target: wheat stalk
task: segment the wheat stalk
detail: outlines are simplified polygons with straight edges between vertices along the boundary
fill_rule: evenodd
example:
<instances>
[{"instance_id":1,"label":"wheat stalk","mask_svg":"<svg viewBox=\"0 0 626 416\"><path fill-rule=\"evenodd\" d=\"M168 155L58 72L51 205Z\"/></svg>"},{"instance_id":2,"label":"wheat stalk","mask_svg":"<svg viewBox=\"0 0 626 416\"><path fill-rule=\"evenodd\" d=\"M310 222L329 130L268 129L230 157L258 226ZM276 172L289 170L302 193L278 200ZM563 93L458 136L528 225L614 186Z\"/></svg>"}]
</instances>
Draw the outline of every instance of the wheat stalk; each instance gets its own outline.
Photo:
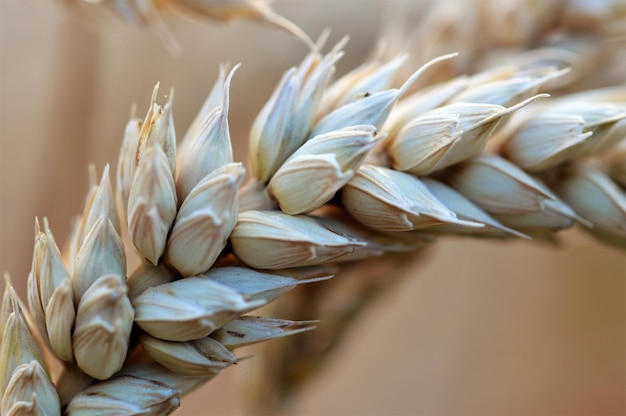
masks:
<instances>
[{"instance_id":1,"label":"wheat stalk","mask_svg":"<svg viewBox=\"0 0 626 416\"><path fill-rule=\"evenodd\" d=\"M43 356L9 283L3 299L2 376L3 414L17 414L27 407L34 413L57 414L67 403L66 413L167 414L179 406L179 398L238 360L232 351L240 346L311 329L311 323L243 316L299 285L326 278L328 266L341 262L363 262L390 252L404 259L437 237L452 233L502 238L525 237L552 239L555 231L580 223L594 235L620 247L626 243L626 198L623 187L624 88L547 100L537 90L566 71L549 66L527 69L530 65L488 71L406 96L417 79L452 56L438 58L413 73L399 88L390 88L404 58L380 59L331 83L334 66L343 53L343 42L324 55L320 41L299 66L288 70L250 130L252 180L242 188L244 166L233 161L228 127L229 87L235 70L223 70L201 111L178 147L173 123L172 98L163 106L156 103L158 85L144 120L133 118L128 124L119 158L114 193L106 166L99 182L94 179L63 257L45 218L43 230L36 222L33 264L29 279L28 310L46 348L64 363L64 373L52 385ZM124 239L128 238L144 261L132 274L127 271ZM336 323L340 329L361 305L360 301ZM494 153L482 154L488 141L498 143ZM539 98L545 102L540 112L531 111ZM608 172L581 163L590 159ZM316 310L317 298L304 309ZM317 362L318 353L304 359Z\"/></svg>"}]
</instances>

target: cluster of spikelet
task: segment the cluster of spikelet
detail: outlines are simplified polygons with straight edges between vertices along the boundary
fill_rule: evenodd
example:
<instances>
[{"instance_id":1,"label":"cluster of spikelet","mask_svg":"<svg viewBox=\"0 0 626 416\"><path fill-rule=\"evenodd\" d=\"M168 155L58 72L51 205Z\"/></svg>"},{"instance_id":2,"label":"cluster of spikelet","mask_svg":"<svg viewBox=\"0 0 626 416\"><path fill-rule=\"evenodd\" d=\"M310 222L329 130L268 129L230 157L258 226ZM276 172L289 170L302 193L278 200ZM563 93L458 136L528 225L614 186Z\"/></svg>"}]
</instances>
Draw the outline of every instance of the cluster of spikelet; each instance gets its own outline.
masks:
<instances>
[{"instance_id":1,"label":"cluster of spikelet","mask_svg":"<svg viewBox=\"0 0 626 416\"><path fill-rule=\"evenodd\" d=\"M237 68L221 67L219 77L195 120L178 143L173 121L172 94L164 105L157 104L158 85L144 119L132 117L126 127L113 187L107 165L98 182L92 169L91 187L63 254L57 245L47 220L35 224L35 244L26 305L21 304L8 281L1 305L0 387L3 415L40 414L169 414L179 406L181 397L239 360L233 352L238 347L312 329L313 321L291 321L247 315L301 284L327 279L333 272L332 265L368 259L388 253L410 253L446 234L486 237L552 239L555 232L578 224L603 241L626 248L626 91L623 86L550 99L541 89L568 73L568 69L539 60L505 65L410 92L417 78L456 58L454 54L436 58L414 72L397 88L392 87L408 57L375 58L334 81L335 63L343 56L344 41L323 55L323 36L299 65L286 71L250 129L250 179L244 184L247 169L233 159L228 122L230 85ZM138 270L127 271L128 245L143 259ZM61 374L50 374L49 362L62 362Z\"/></svg>"}]
</instances>

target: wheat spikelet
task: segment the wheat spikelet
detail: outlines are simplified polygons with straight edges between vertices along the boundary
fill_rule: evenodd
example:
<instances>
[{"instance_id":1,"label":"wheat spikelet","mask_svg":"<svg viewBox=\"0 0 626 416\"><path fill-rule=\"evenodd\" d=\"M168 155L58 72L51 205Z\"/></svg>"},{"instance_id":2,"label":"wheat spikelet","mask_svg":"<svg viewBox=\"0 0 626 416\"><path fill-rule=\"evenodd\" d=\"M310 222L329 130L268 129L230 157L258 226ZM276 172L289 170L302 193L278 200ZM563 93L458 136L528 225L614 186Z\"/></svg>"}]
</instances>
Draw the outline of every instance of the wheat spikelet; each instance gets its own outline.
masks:
<instances>
[{"instance_id":1,"label":"wheat spikelet","mask_svg":"<svg viewBox=\"0 0 626 416\"><path fill-rule=\"evenodd\" d=\"M28 293L29 310L44 342L75 376L60 377L56 387L68 414L137 413L168 414L179 406L180 397L238 361L232 350L242 345L309 330L312 323L252 317L243 315L276 299L299 284L320 280L327 270L320 266L359 260L368 265L369 258L391 254L393 269L429 241L451 232L500 238L527 237L554 238L554 231L580 223L603 240L622 247L626 239L626 198L619 174L624 160L614 142L623 141L624 96L592 98L594 104L578 104L579 96L547 101L541 113L522 113L523 106L534 107L542 83L565 74L563 70L548 67L529 73L523 67L507 72L477 74L463 86L426 92L421 98L430 101L415 114L393 115L414 82L430 68L452 57L438 59L412 73L398 89L390 82L404 58L383 59L330 85L330 75L342 52L342 43L323 56L320 42L297 68L288 70L251 129L252 181L243 189L244 167L233 161L228 128L229 88L233 73L223 70L204 107L177 150L171 99L163 107L156 103L158 85L144 120L130 119L119 158L114 197L107 166L99 183L93 182L63 262L46 219L43 233L36 222L35 249ZM23 402L18 394L26 394L60 411L42 359L22 356L14 351L20 341L26 351L39 349L19 316L17 302L11 293L3 298L3 407ZM137 271L128 271L123 238L127 233L143 264ZM609 174L582 165L582 161L601 153ZM369 299L367 292L335 325L346 326L352 313ZM500 154L480 154L494 137L501 144ZM556 146L537 141L537 134L555 138ZM319 351L301 360L317 363ZM70 379L83 379L83 385L69 387ZM505 122L520 126L507 131ZM10 336L19 328L18 342Z\"/></svg>"}]
</instances>

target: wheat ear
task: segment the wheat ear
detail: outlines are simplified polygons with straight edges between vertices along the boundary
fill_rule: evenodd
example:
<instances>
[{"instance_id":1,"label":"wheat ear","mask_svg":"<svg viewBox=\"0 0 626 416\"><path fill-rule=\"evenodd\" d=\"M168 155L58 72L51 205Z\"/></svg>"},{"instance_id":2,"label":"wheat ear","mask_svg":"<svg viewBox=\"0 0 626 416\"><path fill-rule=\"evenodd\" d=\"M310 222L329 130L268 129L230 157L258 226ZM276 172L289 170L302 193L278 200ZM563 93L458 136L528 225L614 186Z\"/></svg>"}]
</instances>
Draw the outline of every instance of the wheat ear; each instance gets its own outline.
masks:
<instances>
[{"instance_id":1,"label":"wheat ear","mask_svg":"<svg viewBox=\"0 0 626 416\"><path fill-rule=\"evenodd\" d=\"M62 406L67 414L170 414L180 403L180 398L238 360L232 352L237 347L310 329L313 322L297 322L244 315L276 299L298 285L328 278L328 265L363 262L388 252L407 257L435 238L450 233L503 238L528 237L553 238L555 232L578 223L603 240L621 247L626 241L626 197L623 187L624 88L548 100L536 91L544 81L565 73L552 67L529 70L521 65L510 71L480 73L461 89L450 92L448 83L418 94L426 102L417 115L393 113L419 76L453 56L440 57L414 72L398 89L380 81L386 61L365 76L353 76L331 85L330 77L344 44L340 44L325 56L317 46L299 66L288 71L253 125L250 140L253 180L242 190L244 166L233 161L228 127L229 87L235 70L223 71L198 118L177 150L171 100L161 107L156 101L157 86L145 118L129 121L117 166L115 192L106 166L99 182L92 174L92 185L63 257L45 218L43 230L36 221L33 263L28 286L28 314L19 303L8 282L2 302L1 378L3 414L60 414ZM143 260L139 270L127 272L124 240L127 236ZM64 363L64 375L48 375L42 347ZM497 103L490 93L503 79L523 86L506 92ZM482 153L488 141L497 135L501 155ZM545 103L540 112L521 112L539 98ZM34 335L27 321L32 320L40 335ZM597 168L582 164L597 157ZM554 139L540 142L538 136Z\"/></svg>"}]
</instances>

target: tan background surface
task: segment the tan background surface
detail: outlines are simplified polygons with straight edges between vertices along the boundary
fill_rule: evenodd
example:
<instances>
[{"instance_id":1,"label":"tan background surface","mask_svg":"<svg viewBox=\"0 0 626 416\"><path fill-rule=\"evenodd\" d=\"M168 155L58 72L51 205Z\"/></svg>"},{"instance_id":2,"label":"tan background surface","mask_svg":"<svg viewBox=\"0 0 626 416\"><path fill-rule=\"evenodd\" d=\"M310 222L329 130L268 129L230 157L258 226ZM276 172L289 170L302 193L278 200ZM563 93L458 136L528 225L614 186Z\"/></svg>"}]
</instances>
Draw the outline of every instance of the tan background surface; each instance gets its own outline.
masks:
<instances>
[{"instance_id":1,"label":"tan background surface","mask_svg":"<svg viewBox=\"0 0 626 416\"><path fill-rule=\"evenodd\" d=\"M327 368L303 391L290 413L297 415L423 415L466 414L483 415L626 414L626 255L601 245L579 232L568 232L560 249L537 244L449 240L438 243L428 260L416 266L406 280L376 302L353 327L347 340L332 358ZM48 216L58 241L64 240L72 216L78 212L87 185L86 164L93 160L100 172L105 162L114 162L131 103L138 103L140 115L145 111L153 84L159 80L164 90L176 87L175 120L179 134L183 132L216 77L219 62L243 62L232 86L231 130L238 160L244 160L248 127L284 69L299 62L307 50L298 42L281 32L244 23L213 26L167 19L184 52L176 58L166 52L152 33L135 31L121 24L98 25L46 0L0 0L0 268L9 272L22 294L31 259L33 216ZM377 37L382 1L347 1L278 1L275 7L315 37L325 26L333 29L331 43L348 33L352 38L339 68L340 74L360 61ZM229 370L184 401L180 415L241 414L242 408L238 380L249 372L249 360Z\"/></svg>"}]
</instances>

